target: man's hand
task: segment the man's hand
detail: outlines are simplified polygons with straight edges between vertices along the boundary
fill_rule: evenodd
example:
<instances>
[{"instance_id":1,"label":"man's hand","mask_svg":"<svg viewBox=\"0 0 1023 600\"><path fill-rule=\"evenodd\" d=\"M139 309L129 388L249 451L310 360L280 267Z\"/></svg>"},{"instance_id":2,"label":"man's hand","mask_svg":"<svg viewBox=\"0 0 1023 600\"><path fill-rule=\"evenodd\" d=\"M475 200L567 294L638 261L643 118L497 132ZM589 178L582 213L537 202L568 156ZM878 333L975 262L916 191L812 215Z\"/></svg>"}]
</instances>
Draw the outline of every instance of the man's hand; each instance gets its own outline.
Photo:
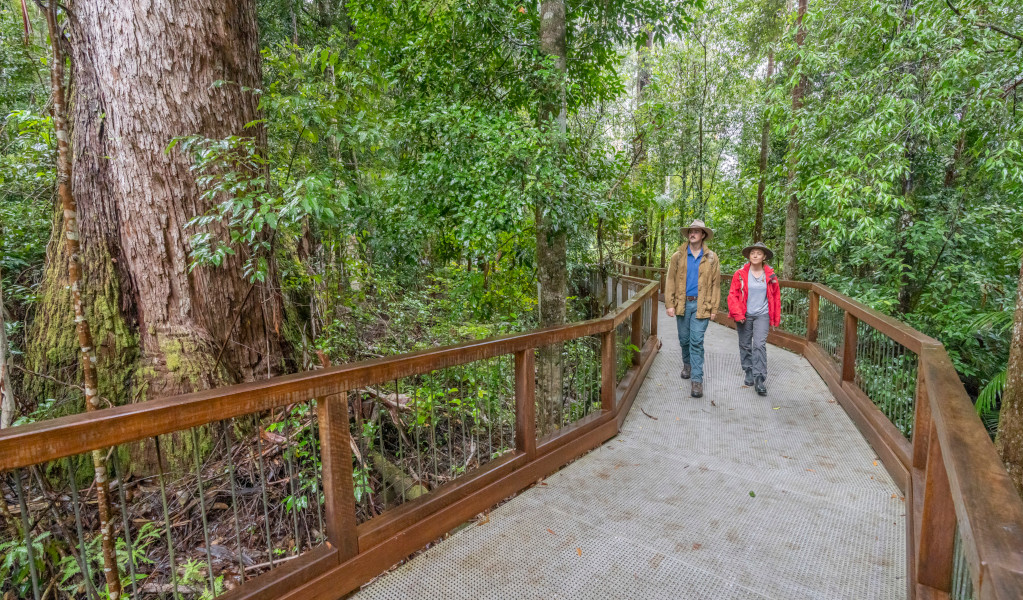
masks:
<instances>
[{"instance_id":1,"label":"man's hand","mask_svg":"<svg viewBox=\"0 0 1023 600\"><path fill-rule=\"evenodd\" d=\"M676 316L675 309L672 307L668 307L666 311L668 317L674 317Z\"/></svg>"},{"instance_id":2,"label":"man's hand","mask_svg":"<svg viewBox=\"0 0 1023 600\"><path fill-rule=\"evenodd\" d=\"M715 312L711 312L710 318L711 320L715 320L716 319L717 313Z\"/></svg>"}]
</instances>

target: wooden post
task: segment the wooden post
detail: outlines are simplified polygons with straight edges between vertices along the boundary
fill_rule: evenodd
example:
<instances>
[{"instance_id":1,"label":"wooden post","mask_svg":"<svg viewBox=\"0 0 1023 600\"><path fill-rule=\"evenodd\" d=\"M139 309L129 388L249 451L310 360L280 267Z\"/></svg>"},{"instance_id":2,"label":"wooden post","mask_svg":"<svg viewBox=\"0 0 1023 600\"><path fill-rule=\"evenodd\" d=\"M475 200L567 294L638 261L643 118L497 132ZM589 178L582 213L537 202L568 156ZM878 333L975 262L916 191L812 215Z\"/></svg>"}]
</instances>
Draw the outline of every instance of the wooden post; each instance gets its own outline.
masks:
<instances>
[{"instance_id":1,"label":"wooden post","mask_svg":"<svg viewBox=\"0 0 1023 600\"><path fill-rule=\"evenodd\" d=\"M955 509L940 444L937 440L936 425L932 422L929 428L928 438L934 443L929 444L927 457L920 539L916 547L916 572L917 582L942 591L950 591L956 526Z\"/></svg>"},{"instance_id":2,"label":"wooden post","mask_svg":"<svg viewBox=\"0 0 1023 600\"><path fill-rule=\"evenodd\" d=\"M643 346L642 333L643 309L643 302L639 301L636 306L636 310L631 314L631 338L630 343L637 349L633 351L632 360L632 364L637 367L640 363L640 350Z\"/></svg>"},{"instance_id":3,"label":"wooden post","mask_svg":"<svg viewBox=\"0 0 1023 600\"><path fill-rule=\"evenodd\" d=\"M807 318L807 340L812 343L816 342L818 333L819 313L819 296L815 290L808 291L809 301L809 308Z\"/></svg>"},{"instance_id":4,"label":"wooden post","mask_svg":"<svg viewBox=\"0 0 1023 600\"><path fill-rule=\"evenodd\" d=\"M918 374L915 398L914 424L912 440L913 451L912 466L918 469L923 469L926 465L928 453L929 435L931 424L931 413L924 372L923 355L918 360Z\"/></svg>"},{"instance_id":5,"label":"wooden post","mask_svg":"<svg viewBox=\"0 0 1023 600\"><path fill-rule=\"evenodd\" d=\"M651 329L650 336L656 338L658 334L659 306L659 302L658 293L655 291L651 296Z\"/></svg>"},{"instance_id":6,"label":"wooden post","mask_svg":"<svg viewBox=\"0 0 1023 600\"><path fill-rule=\"evenodd\" d=\"M536 449L535 385L535 350L531 348L515 352L515 387L516 409L516 448L531 460L535 457Z\"/></svg>"},{"instance_id":7,"label":"wooden post","mask_svg":"<svg viewBox=\"0 0 1023 600\"><path fill-rule=\"evenodd\" d=\"M846 312L844 323L844 340L842 360L842 381L853 381L855 377L855 373L857 346L857 327L858 319L851 312Z\"/></svg>"},{"instance_id":8,"label":"wooden post","mask_svg":"<svg viewBox=\"0 0 1023 600\"><path fill-rule=\"evenodd\" d=\"M343 562L358 555L359 550L358 543L351 443L349 427L347 392L317 400L317 407L320 435L322 472L325 501L325 528L328 542L337 549L339 562Z\"/></svg>"},{"instance_id":9,"label":"wooden post","mask_svg":"<svg viewBox=\"0 0 1023 600\"><path fill-rule=\"evenodd\" d=\"M601 334L601 399L603 411L611 411L615 410L616 390L616 364L615 329L613 328Z\"/></svg>"}]
</instances>

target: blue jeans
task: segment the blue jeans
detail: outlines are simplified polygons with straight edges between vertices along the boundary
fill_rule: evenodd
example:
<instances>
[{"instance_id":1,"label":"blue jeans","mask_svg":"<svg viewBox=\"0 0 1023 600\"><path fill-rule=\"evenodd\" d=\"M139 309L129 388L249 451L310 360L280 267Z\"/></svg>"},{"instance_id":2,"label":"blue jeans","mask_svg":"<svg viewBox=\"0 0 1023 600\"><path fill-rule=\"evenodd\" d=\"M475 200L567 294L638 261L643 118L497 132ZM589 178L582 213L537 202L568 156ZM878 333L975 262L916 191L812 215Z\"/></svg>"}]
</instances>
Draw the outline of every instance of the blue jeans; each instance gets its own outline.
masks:
<instances>
[{"instance_id":1,"label":"blue jeans","mask_svg":"<svg viewBox=\"0 0 1023 600\"><path fill-rule=\"evenodd\" d=\"M684 363L692 366L691 379L695 382L702 382L703 378L704 354L704 342L705 334L709 324L709 318L700 319L696 318L697 310L697 301L686 301L684 314L676 314L678 336Z\"/></svg>"}]
</instances>

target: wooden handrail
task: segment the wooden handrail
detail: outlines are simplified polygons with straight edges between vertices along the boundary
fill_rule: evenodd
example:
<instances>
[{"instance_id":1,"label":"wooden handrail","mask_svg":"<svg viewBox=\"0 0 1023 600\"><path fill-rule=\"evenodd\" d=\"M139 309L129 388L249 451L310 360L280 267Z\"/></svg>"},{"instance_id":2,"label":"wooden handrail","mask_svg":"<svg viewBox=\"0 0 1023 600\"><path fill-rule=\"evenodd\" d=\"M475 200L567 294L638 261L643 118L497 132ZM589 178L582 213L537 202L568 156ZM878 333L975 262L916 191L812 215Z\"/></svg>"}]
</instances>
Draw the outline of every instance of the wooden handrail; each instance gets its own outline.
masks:
<instances>
[{"instance_id":1,"label":"wooden handrail","mask_svg":"<svg viewBox=\"0 0 1023 600\"><path fill-rule=\"evenodd\" d=\"M659 346L655 331L643 343L640 359L617 387L615 383L615 329L630 318L635 332L648 298L656 316L658 282L623 276L623 280L645 286L636 295L600 319L346 365L16 427L0 432L0 471L29 466L316 398L324 450L324 483L331 482L327 523L330 550L317 549L224 595L229 600L279 598L338 598L451 528L610 438L618 431ZM958 531L977 598L999 600L1023 598L1023 506L941 343L822 284L782 280L781 286L806 291L809 299L806 335L772 331L768 340L805 355L876 451L898 485L906 492L908 593L910 598L943 597L951 588L952 537ZM516 452L366 523L354 526L345 394L348 390L505 355L515 355ZM592 335L601 336L601 411L564 429L558 436L537 441L533 424L535 348ZM857 327L861 321L918 356L918 382L911 444L856 384ZM816 342L821 297L843 311L846 335L839 365ZM734 326L724 310L716 315L719 323ZM663 273L664 269L621 264L625 267Z\"/></svg>"},{"instance_id":2,"label":"wooden handrail","mask_svg":"<svg viewBox=\"0 0 1023 600\"><path fill-rule=\"evenodd\" d=\"M284 598L338 598L463 521L537 480L617 434L659 347L654 331L647 340L632 339L642 344L642 351L621 384L615 385L616 327L625 321L642 322L644 310L657 311L658 281L636 280L642 286L633 297L599 319L334 367L61 418L0 431L0 472L35 465L284 406L317 399L325 503L324 520L327 544L306 552L283 566L250 580L220 597L228 600ZM347 400L347 391L509 354L515 357L515 451L364 523L356 525ZM601 336L601 410L537 441L535 426L535 349L595 334Z\"/></svg>"},{"instance_id":3,"label":"wooden handrail","mask_svg":"<svg viewBox=\"0 0 1023 600\"><path fill-rule=\"evenodd\" d=\"M946 352L940 345L924 349L921 362L932 424L932 437L926 442L940 445L940 452L932 452L931 456L939 455L947 475L948 485L967 561L979 587L980 597L1003 600L1023 598L1023 504L969 398L964 389ZM931 524L923 523L924 529Z\"/></svg>"},{"instance_id":4,"label":"wooden handrail","mask_svg":"<svg viewBox=\"0 0 1023 600\"><path fill-rule=\"evenodd\" d=\"M907 591L910 598L948 598L952 583L953 540L958 529L976 598L994 600L1023 599L1023 502L1017 493L941 342L820 283L780 280L781 287L807 291L809 303L805 335L771 331L769 341L804 354L880 456L895 481L906 492L908 525L907 556L909 577ZM856 384L857 325L860 321L917 355L919 367L912 444L908 441ZM844 339L841 343L841 363L837 365L817 343L821 297L844 312ZM616 260L616 265L626 273L647 272L665 273L665 269L632 265ZM735 327L725 310L717 315L718 323Z\"/></svg>"},{"instance_id":5,"label":"wooden handrail","mask_svg":"<svg viewBox=\"0 0 1023 600\"><path fill-rule=\"evenodd\" d=\"M638 310L643 299L650 296L657 287L656 282L648 282L647 286L631 299L601 318L561 326L473 341L445 347L369 360L156 400L41 421L0 431L0 471L15 469L187 429L213 422L263 411L312 399L340 394L346 391L436 370L611 331Z\"/></svg>"},{"instance_id":6,"label":"wooden handrail","mask_svg":"<svg viewBox=\"0 0 1023 600\"><path fill-rule=\"evenodd\" d=\"M909 577L907 591L910 598L948 597L952 582L953 540L958 527L976 598L995 600L1023 598L1023 500L1019 497L941 342L821 284L782 280L782 287L806 290L809 298L806 335L772 332L768 340L798 351L807 357L879 455L896 482L906 493L908 526L907 555ZM855 383L857 352L856 323L864 323L917 355L919 368L912 443L907 443L902 434ZM821 297L843 311L845 338L842 343L841 364L834 363L816 342ZM727 316L719 313L719 323L735 326Z\"/></svg>"}]
</instances>

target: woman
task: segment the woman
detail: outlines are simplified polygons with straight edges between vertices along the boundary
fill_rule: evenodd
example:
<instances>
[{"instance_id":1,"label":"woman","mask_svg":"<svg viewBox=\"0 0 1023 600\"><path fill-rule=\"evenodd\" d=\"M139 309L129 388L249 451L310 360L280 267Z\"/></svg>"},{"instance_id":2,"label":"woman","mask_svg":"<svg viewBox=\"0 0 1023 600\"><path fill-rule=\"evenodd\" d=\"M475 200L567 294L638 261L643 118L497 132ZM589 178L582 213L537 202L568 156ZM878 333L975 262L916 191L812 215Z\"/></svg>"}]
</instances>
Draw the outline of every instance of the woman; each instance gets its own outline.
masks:
<instances>
[{"instance_id":1,"label":"woman","mask_svg":"<svg viewBox=\"0 0 1023 600\"><path fill-rule=\"evenodd\" d=\"M780 326L780 284L772 268L764 263L773 258L773 252L760 241L742 251L748 262L733 275L728 298L729 315L736 322L741 364L745 374L744 386L754 386L757 393L764 397L767 393L765 382L767 374L767 363L766 344L769 327Z\"/></svg>"}]
</instances>

